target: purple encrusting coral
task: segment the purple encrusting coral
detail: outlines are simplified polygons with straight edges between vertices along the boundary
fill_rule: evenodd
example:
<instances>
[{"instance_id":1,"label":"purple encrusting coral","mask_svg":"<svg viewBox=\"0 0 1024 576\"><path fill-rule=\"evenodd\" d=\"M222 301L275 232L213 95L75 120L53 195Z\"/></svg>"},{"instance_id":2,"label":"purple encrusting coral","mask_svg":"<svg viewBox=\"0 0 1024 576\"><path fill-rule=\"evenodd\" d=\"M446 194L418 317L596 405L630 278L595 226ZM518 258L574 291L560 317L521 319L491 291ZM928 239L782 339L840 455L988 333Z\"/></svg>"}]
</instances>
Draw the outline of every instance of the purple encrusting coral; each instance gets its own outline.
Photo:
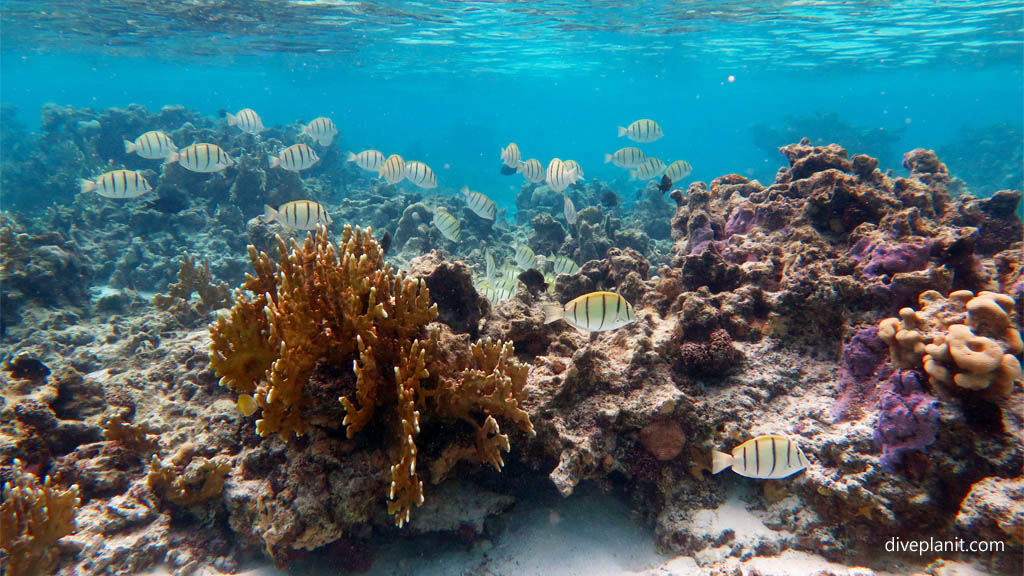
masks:
<instances>
[{"instance_id":1,"label":"purple encrusting coral","mask_svg":"<svg viewBox=\"0 0 1024 576\"><path fill-rule=\"evenodd\" d=\"M752 229L755 223L755 213L752 209L745 207L739 207L730 215L725 227L725 232L726 238L735 234L746 234Z\"/></svg>"},{"instance_id":2,"label":"purple encrusting coral","mask_svg":"<svg viewBox=\"0 0 1024 576\"><path fill-rule=\"evenodd\" d=\"M878 375L879 370L884 368L884 364L889 348L879 339L876 326L860 329L844 346L840 358L839 395L832 412L838 421L855 416L875 395L875 388L879 379L886 375Z\"/></svg>"},{"instance_id":3,"label":"purple encrusting coral","mask_svg":"<svg viewBox=\"0 0 1024 576\"><path fill-rule=\"evenodd\" d=\"M930 251L930 243L908 243L891 246L885 245L875 247L872 251L868 263L864 268L864 273L871 276L879 276L921 270L927 267Z\"/></svg>"},{"instance_id":4,"label":"purple encrusting coral","mask_svg":"<svg viewBox=\"0 0 1024 576\"><path fill-rule=\"evenodd\" d=\"M920 375L916 372L908 370L899 370L893 374L889 380L892 389L883 393L878 403L879 411L875 426L874 437L876 442L883 451L881 462L884 468L891 472L897 469L905 453L923 450L935 441L938 427L937 399L923 392Z\"/></svg>"}]
</instances>

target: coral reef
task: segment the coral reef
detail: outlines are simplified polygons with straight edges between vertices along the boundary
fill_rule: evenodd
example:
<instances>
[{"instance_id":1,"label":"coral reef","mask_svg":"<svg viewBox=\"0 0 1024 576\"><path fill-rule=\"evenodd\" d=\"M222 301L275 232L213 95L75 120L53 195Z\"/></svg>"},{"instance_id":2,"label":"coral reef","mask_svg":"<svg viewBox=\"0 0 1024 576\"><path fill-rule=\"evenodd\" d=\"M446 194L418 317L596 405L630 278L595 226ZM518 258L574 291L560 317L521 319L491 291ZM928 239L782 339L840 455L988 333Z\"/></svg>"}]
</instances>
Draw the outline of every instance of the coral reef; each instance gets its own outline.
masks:
<instances>
[{"instance_id":1,"label":"coral reef","mask_svg":"<svg viewBox=\"0 0 1024 576\"><path fill-rule=\"evenodd\" d=\"M150 463L150 470L146 482L166 500L179 506L188 506L214 498L222 492L225 479L231 469L230 463L223 460L209 460L201 457L189 459L187 463L170 466L165 466L155 454Z\"/></svg>"},{"instance_id":2,"label":"coral reef","mask_svg":"<svg viewBox=\"0 0 1024 576\"><path fill-rule=\"evenodd\" d=\"M0 505L0 546L9 576L29 576L47 574L56 567L59 557L58 540L75 530L75 516L80 502L77 485L65 490L56 489L48 476L41 483L35 475L25 472L23 464L18 460L14 460L9 481L5 482L3 489L3 501Z\"/></svg>"},{"instance_id":3,"label":"coral reef","mask_svg":"<svg viewBox=\"0 0 1024 576\"><path fill-rule=\"evenodd\" d=\"M209 263L203 260L198 266L193 257L187 253L182 258L179 271L177 276L178 282L170 285L167 295L158 294L154 298L154 304L159 307L170 308L183 303L187 304L194 292L199 298L199 302L194 305L195 310L201 314L215 309L227 307L229 301L230 291L226 283L215 283L212 278Z\"/></svg>"},{"instance_id":4,"label":"coral reef","mask_svg":"<svg viewBox=\"0 0 1024 576\"><path fill-rule=\"evenodd\" d=\"M882 466L890 471L896 471L905 453L923 450L935 441L938 430L938 412L936 407L937 399L923 393L920 375L911 371L897 371L890 379L892 387L879 398L878 405L879 411L874 433L875 442L883 449Z\"/></svg>"}]
</instances>

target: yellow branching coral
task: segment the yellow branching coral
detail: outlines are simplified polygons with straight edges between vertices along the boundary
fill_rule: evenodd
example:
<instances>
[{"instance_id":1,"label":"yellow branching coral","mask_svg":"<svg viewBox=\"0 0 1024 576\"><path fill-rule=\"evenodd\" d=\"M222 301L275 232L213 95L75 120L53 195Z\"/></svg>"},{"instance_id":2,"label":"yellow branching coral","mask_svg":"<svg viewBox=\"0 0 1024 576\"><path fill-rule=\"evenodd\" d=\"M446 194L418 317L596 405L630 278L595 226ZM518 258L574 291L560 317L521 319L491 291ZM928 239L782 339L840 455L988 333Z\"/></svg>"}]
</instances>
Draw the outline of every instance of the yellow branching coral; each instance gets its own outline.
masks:
<instances>
[{"instance_id":1,"label":"yellow branching coral","mask_svg":"<svg viewBox=\"0 0 1024 576\"><path fill-rule=\"evenodd\" d=\"M900 318L886 318L879 326L878 336L889 345L893 364L903 368L923 367L931 382L961 389L983 392L987 397L1004 397L1012 388L1013 382L1021 377L1021 366L1017 357L1023 349L1020 333L1013 325L1015 302L1009 295L983 291L978 294L964 290L953 292L947 298L930 289L919 296L921 311L905 308L899 311Z\"/></svg>"},{"instance_id":2,"label":"yellow branching coral","mask_svg":"<svg viewBox=\"0 0 1024 576\"><path fill-rule=\"evenodd\" d=\"M204 313L214 309L225 307L229 303L230 291L226 283L214 283L208 262L202 261L197 264L196 260L189 254L185 253L180 264L180 268L177 277L179 282L169 285L168 295L158 294L154 297L154 304L162 308L169 308L177 302L184 301L189 301L194 291L201 299L196 308L199 312Z\"/></svg>"},{"instance_id":3,"label":"yellow branching coral","mask_svg":"<svg viewBox=\"0 0 1024 576\"><path fill-rule=\"evenodd\" d=\"M16 459L13 464L13 480L3 486L3 501L0 505L0 549L4 552L8 576L32 576L52 573L59 559L57 540L75 530L74 518L80 503L77 484L65 491L55 488L47 476L41 484L35 475L25 472L22 463Z\"/></svg>"},{"instance_id":4,"label":"yellow branching coral","mask_svg":"<svg viewBox=\"0 0 1024 576\"><path fill-rule=\"evenodd\" d=\"M222 493L225 480L231 469L230 464L225 460L196 457L186 467L165 466L155 454L151 461L146 483L168 501L180 506L187 506L208 500Z\"/></svg>"},{"instance_id":5,"label":"yellow branching coral","mask_svg":"<svg viewBox=\"0 0 1024 576\"><path fill-rule=\"evenodd\" d=\"M283 440L305 433L310 423L330 427L344 425L349 439L374 421L390 432L390 485L387 507L400 527L408 522L412 508L423 503L423 485L417 471L419 425L423 417L459 419L471 424L476 433L474 448L461 450L451 461L470 460L502 466L501 452L509 450L508 436L500 433L497 417L509 419L525 432L534 432L527 413L518 406L524 399L527 368L514 360L511 344L487 342L470 346L463 340L442 337L446 327L427 327L438 316L425 285L384 264L382 251L369 230L346 227L336 248L323 228L300 245L278 240L279 263L275 266L266 255L249 248L256 275L247 277L233 309L212 327L211 364L223 383L240 394L252 394L261 413L256 428L261 435L277 432ZM338 398L346 414L341 422L313 422L310 415L311 396L305 388L320 366L351 368L356 384L355 391Z\"/></svg>"}]
</instances>

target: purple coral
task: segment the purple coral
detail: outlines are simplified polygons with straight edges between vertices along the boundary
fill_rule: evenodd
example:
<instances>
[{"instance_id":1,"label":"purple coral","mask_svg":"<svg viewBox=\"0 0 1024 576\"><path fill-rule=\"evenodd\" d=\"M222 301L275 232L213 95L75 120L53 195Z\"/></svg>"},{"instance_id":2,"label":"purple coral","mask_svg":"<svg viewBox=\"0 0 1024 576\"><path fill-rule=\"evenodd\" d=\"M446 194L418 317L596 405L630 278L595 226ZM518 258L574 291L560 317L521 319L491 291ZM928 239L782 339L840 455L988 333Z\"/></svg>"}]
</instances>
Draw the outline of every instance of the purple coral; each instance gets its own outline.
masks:
<instances>
[{"instance_id":1,"label":"purple coral","mask_svg":"<svg viewBox=\"0 0 1024 576\"><path fill-rule=\"evenodd\" d=\"M924 393L921 384L921 376L916 372L908 370L901 370L894 373L890 379L891 389L883 394L878 403L879 411L875 427L874 436L876 442L883 451L881 462L886 471L894 472L900 464L905 453L923 450L935 441L938 428L938 414L936 398Z\"/></svg>"},{"instance_id":2,"label":"purple coral","mask_svg":"<svg viewBox=\"0 0 1024 576\"><path fill-rule=\"evenodd\" d=\"M858 331L843 348L840 361L839 392L837 401L832 411L834 416L840 420L856 416L862 412L864 405L873 400L876 394L875 389L880 378L884 378L885 374L879 374L880 370L885 371L884 363L888 353L888 347L877 335L877 327L872 326Z\"/></svg>"},{"instance_id":3,"label":"purple coral","mask_svg":"<svg viewBox=\"0 0 1024 576\"><path fill-rule=\"evenodd\" d=\"M727 220L725 227L725 236L729 237L735 234L745 234L751 230L754 224L755 213L751 208L741 206L734 210Z\"/></svg>"},{"instance_id":4,"label":"purple coral","mask_svg":"<svg viewBox=\"0 0 1024 576\"><path fill-rule=\"evenodd\" d=\"M863 270L865 274L872 276L879 276L921 270L927 267L931 246L926 241L917 243L905 243L892 246L884 245L877 246L872 250L870 259Z\"/></svg>"}]
</instances>

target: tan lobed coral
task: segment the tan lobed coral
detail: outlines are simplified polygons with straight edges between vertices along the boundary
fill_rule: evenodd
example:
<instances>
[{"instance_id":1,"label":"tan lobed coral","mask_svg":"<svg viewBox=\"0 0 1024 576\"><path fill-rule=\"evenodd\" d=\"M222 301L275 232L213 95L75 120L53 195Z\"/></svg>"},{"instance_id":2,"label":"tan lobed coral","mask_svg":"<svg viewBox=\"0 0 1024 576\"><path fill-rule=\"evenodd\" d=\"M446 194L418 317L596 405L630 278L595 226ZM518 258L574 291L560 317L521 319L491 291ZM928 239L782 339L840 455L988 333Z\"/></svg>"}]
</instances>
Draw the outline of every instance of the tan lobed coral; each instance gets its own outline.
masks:
<instances>
[{"instance_id":1,"label":"tan lobed coral","mask_svg":"<svg viewBox=\"0 0 1024 576\"><path fill-rule=\"evenodd\" d=\"M59 556L57 541L75 530L75 517L80 501L77 484L66 490L54 488L48 475L41 484L35 475L25 472L20 460L15 459L13 463L13 480L3 486L3 501L0 505L0 549L4 552L8 576L27 576L51 573L56 566Z\"/></svg>"},{"instance_id":2,"label":"tan lobed coral","mask_svg":"<svg viewBox=\"0 0 1024 576\"><path fill-rule=\"evenodd\" d=\"M188 506L214 498L222 492L226 477L231 469L230 463L222 459L208 459L200 457L193 457L190 453L186 458L190 460L187 464L164 465L156 454L152 457L146 483L168 501L179 506Z\"/></svg>"},{"instance_id":3,"label":"tan lobed coral","mask_svg":"<svg viewBox=\"0 0 1024 576\"><path fill-rule=\"evenodd\" d=\"M932 289L919 294L920 311L905 307L899 311L899 318L887 318L880 323L878 335L889 347L893 364L901 368L923 368L933 383L973 391L982 391L988 397L1002 397L1010 392L1014 381L1021 377L1021 366L1017 357L1023 349L1020 333L1013 325L1015 302L1010 295L984 291L975 295L972 291L961 290L950 293L948 299Z\"/></svg>"},{"instance_id":4,"label":"tan lobed coral","mask_svg":"<svg viewBox=\"0 0 1024 576\"><path fill-rule=\"evenodd\" d=\"M510 419L526 432L534 432L528 416L519 406L524 399L527 368L514 360L511 344L489 341L468 345L468 337L456 338L442 325L427 326L437 315L425 283L410 278L384 263L383 252L370 232L348 226L336 249L322 228L301 246L278 239L279 263L276 267L267 255L249 247L256 276L248 275L233 309L211 328L211 364L222 383L240 394L252 394L261 412L256 424L260 436L276 432L284 440L305 433L311 424L331 428L344 424L349 439L377 418L391 432L389 510L400 527L409 520L411 509L423 503L423 486L417 472L417 438L423 414L466 422L476 431L472 450L458 444L445 450L434 468L441 478L461 459L488 463L499 469L503 464L500 452L509 450L509 438L501 433L495 416ZM340 421L315 405L322 396L311 392L310 378L326 367L352 372L355 384L339 394L345 417Z\"/></svg>"}]
</instances>

